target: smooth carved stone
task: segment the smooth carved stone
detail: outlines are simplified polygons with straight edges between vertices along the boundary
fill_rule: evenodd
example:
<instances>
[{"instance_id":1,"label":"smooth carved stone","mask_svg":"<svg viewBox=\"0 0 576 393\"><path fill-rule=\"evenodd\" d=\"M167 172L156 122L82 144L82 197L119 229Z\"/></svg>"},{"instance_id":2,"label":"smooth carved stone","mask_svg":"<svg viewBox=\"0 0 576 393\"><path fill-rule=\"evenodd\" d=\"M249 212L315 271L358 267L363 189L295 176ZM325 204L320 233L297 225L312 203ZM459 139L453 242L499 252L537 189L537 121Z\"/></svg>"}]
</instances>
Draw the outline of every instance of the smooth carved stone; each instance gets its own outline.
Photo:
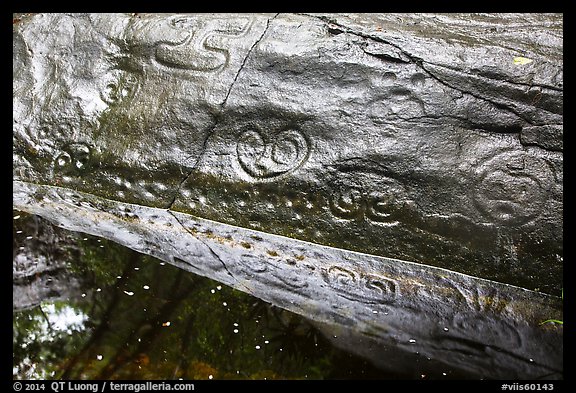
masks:
<instances>
[{"instance_id":1,"label":"smooth carved stone","mask_svg":"<svg viewBox=\"0 0 576 393\"><path fill-rule=\"evenodd\" d=\"M304 135L297 131L291 130L282 131L272 136L272 140L265 140L261 133L251 130L247 130L240 135L237 146L237 153L238 161L243 170L256 181L276 178L289 172L295 170L307 160L310 151L309 144Z\"/></svg>"},{"instance_id":2,"label":"smooth carved stone","mask_svg":"<svg viewBox=\"0 0 576 393\"><path fill-rule=\"evenodd\" d=\"M14 109L13 138L14 180L69 188L114 200L176 211L228 224L373 255L403 259L559 295L563 279L563 71L562 16L553 14L413 14L305 15L283 14L33 14L20 17L13 25ZM274 279L277 285L301 285L295 280L287 284ZM380 289L392 287L384 280Z\"/></svg>"},{"instance_id":3,"label":"smooth carved stone","mask_svg":"<svg viewBox=\"0 0 576 393\"><path fill-rule=\"evenodd\" d=\"M414 354L485 379L561 379L563 374L562 326L542 322L551 318L563 320L562 302L560 298L447 270L410 262L353 252L216 222L169 210L119 202L64 188L16 181L14 185L14 207L45 217L63 228L105 237L138 251L154 256L188 271L215 279L280 307L300 314L338 331L327 338L340 337L334 344L363 355L378 365L383 361L382 352L398 360L404 373L414 365Z\"/></svg>"}]
</instances>

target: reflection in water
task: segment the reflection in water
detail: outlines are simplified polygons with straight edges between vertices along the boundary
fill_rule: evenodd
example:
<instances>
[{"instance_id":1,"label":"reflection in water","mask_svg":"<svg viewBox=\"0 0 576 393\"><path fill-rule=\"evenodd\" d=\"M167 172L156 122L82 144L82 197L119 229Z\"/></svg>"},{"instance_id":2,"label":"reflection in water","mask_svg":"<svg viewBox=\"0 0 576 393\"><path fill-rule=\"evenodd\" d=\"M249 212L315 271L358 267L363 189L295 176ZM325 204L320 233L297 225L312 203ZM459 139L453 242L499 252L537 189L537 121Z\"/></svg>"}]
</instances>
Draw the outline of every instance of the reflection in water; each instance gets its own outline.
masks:
<instances>
[{"instance_id":1,"label":"reflection in water","mask_svg":"<svg viewBox=\"0 0 576 393\"><path fill-rule=\"evenodd\" d=\"M452 369L433 359L414 353L405 353L402 357L378 340L335 326L314 322L209 279L195 275L107 240L58 228L38 217L15 211L13 231L13 294L13 378L18 379L326 379L396 378L415 379L478 378L482 376Z\"/></svg>"}]
</instances>

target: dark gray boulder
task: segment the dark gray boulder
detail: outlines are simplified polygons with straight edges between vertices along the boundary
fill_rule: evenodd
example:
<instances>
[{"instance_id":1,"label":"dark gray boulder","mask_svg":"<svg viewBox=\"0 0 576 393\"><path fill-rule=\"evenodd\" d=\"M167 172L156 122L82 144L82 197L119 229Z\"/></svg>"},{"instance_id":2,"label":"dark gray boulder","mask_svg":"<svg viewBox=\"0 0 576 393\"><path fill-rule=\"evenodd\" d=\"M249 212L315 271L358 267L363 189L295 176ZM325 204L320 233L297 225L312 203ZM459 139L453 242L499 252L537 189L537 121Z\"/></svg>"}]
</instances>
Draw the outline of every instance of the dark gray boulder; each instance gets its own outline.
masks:
<instances>
[{"instance_id":1,"label":"dark gray boulder","mask_svg":"<svg viewBox=\"0 0 576 393\"><path fill-rule=\"evenodd\" d=\"M560 294L563 261L562 174L562 117L563 111L562 15L542 14L434 15L430 14L260 15L39 14L22 16L14 25L14 179L62 186L117 200L180 211L223 222L356 251L405 259L556 294Z\"/></svg>"},{"instance_id":2,"label":"dark gray boulder","mask_svg":"<svg viewBox=\"0 0 576 393\"><path fill-rule=\"evenodd\" d=\"M415 353L479 378L520 379L563 378L563 325L546 320L563 320L562 301L557 297L422 264L348 251L225 224L169 210L119 202L65 188L15 181L14 206L45 218L63 228L107 238L140 252L151 255L193 273L209 277L280 307L305 316L326 327L327 337L338 336L335 344L380 364L391 357L399 361L396 366L406 371L412 369Z\"/></svg>"},{"instance_id":3,"label":"dark gray boulder","mask_svg":"<svg viewBox=\"0 0 576 393\"><path fill-rule=\"evenodd\" d=\"M529 378L562 373L562 326L540 322L561 316L563 252L563 104L562 15L547 14L395 14L299 15L293 14L185 15L123 14L36 14L19 16L13 27L13 138L14 206L47 218L67 228L106 237L199 274L206 275L321 322L331 320L395 343L397 347L437 356L448 349L469 354L470 367L483 370L491 377Z\"/></svg>"}]
</instances>

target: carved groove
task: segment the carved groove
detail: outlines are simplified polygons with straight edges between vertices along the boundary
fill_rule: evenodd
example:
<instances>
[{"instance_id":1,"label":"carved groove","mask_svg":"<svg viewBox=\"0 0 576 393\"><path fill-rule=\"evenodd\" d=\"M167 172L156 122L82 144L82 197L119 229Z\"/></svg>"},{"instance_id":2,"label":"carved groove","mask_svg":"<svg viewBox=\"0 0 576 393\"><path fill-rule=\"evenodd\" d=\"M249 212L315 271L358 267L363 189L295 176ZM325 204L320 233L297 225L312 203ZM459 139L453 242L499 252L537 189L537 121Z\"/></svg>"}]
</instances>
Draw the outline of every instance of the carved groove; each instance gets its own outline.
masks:
<instances>
[{"instance_id":1,"label":"carved groove","mask_svg":"<svg viewBox=\"0 0 576 393\"><path fill-rule=\"evenodd\" d=\"M305 163L309 156L310 150L310 146L308 141L302 132L295 130L285 130L268 137L256 130L247 130L240 134L236 147L237 159L241 169L253 179L264 181L268 179L272 179L289 173L299 168Z\"/></svg>"}]
</instances>

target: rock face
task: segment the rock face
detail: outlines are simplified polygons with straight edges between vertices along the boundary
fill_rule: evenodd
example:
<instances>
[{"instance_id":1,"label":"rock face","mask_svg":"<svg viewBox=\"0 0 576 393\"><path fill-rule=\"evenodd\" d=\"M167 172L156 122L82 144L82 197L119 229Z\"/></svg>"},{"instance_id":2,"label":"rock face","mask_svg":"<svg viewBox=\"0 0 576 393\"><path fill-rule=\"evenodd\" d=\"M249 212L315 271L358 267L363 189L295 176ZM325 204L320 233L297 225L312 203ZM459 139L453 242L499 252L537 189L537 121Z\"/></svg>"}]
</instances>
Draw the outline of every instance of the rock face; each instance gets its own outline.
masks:
<instances>
[{"instance_id":1,"label":"rock face","mask_svg":"<svg viewBox=\"0 0 576 393\"><path fill-rule=\"evenodd\" d=\"M330 318L401 346L436 356L445 350L469 354L469 364L495 378L556 375L562 371L561 327L539 324L544 319L561 317L561 299L528 290L536 289L559 297L562 284L563 246L563 120L562 16L545 14L513 15L344 15L242 14L238 15L40 14L18 16L13 27L14 118L13 129L14 207L43 216L66 227L106 237L199 274L206 275L321 322Z\"/></svg>"},{"instance_id":2,"label":"rock face","mask_svg":"<svg viewBox=\"0 0 576 393\"><path fill-rule=\"evenodd\" d=\"M346 249L409 260L559 295L562 283L563 248L562 154L563 77L562 16L545 14L495 15L300 15L288 14L256 15L39 14L21 16L14 22L14 140L14 179L61 186L117 200L188 213L213 220Z\"/></svg>"},{"instance_id":3,"label":"rock face","mask_svg":"<svg viewBox=\"0 0 576 393\"><path fill-rule=\"evenodd\" d=\"M339 336L335 344L380 364L391 357L398 360L396 366L407 371L413 367L415 353L480 378L526 379L563 378L563 326L543 321L562 318L562 303L559 298L430 266L343 250L220 223L169 210L119 202L64 188L15 181L14 207L37 214L64 228L107 238L143 253L149 254L188 271L212 278L283 308L310 318L321 326L328 324L327 337Z\"/></svg>"}]
</instances>

